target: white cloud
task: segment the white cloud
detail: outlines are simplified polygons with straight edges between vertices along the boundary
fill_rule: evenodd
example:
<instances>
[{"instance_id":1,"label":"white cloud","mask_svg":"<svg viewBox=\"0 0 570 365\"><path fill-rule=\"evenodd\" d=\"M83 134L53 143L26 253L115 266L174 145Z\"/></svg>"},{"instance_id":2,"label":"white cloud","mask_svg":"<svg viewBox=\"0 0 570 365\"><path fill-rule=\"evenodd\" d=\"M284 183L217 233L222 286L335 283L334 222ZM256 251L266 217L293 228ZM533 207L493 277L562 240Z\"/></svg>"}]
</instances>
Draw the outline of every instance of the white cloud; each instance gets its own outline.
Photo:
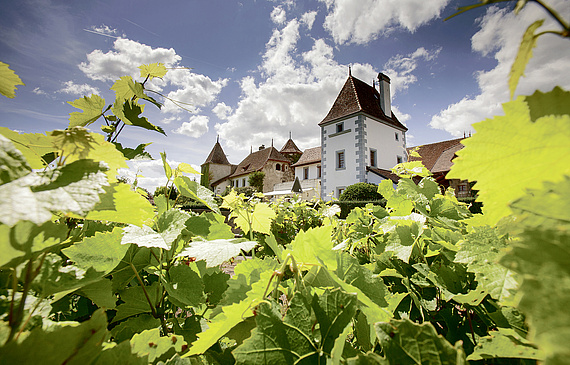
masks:
<instances>
[{"instance_id":1,"label":"white cloud","mask_svg":"<svg viewBox=\"0 0 570 365\"><path fill-rule=\"evenodd\" d=\"M88 32L97 34L105 36L112 38L119 38L119 34L117 30L108 26L103 24L103 25L96 27L98 26L92 26L84 30Z\"/></svg>"},{"instance_id":2,"label":"white cloud","mask_svg":"<svg viewBox=\"0 0 570 365\"><path fill-rule=\"evenodd\" d=\"M334 58L333 48L322 39L315 39L311 49L299 52L297 43L301 37L299 20L293 19L280 29L275 29L266 45L266 50L262 57L263 61L258 68L260 80L252 75L240 79L241 98L232 111L225 104L216 106L214 111L225 122L214 125L225 147L241 151L248 151L250 146L268 145L274 138L274 146L279 149L286 141L290 131L296 144L302 149L320 145L320 132L318 124L326 115L348 76L348 65L339 64ZM379 74L371 64L354 63L352 67L352 75L370 84ZM401 57L412 59L414 65L423 60L431 59L437 51L418 50L413 54ZM416 66L407 68L394 60L393 67L410 78ZM415 80L407 80L407 84L401 86L399 77L391 83L396 90L402 90ZM403 122L409 119L410 115L398 113L398 118Z\"/></svg>"},{"instance_id":3,"label":"white cloud","mask_svg":"<svg viewBox=\"0 0 570 365\"><path fill-rule=\"evenodd\" d=\"M163 93L167 97L160 112L165 117L161 120L166 124L182 120L182 115L188 115L188 113L199 113L201 108L214 102L223 88L227 85L228 79L211 80L208 76L195 73L189 69L181 66L182 59L173 48L153 48L147 45L131 40L119 37L113 44L113 49L106 52L95 50L87 55L87 62L83 62L78 66L91 80L112 81L126 75L130 76L137 80L141 80L139 65L161 62L170 70L162 79L156 78L146 83L145 88ZM207 131L207 124L197 121L192 117L191 122L184 123L178 130L182 133L196 137L200 136Z\"/></svg>"},{"instance_id":4,"label":"white cloud","mask_svg":"<svg viewBox=\"0 0 570 365\"><path fill-rule=\"evenodd\" d=\"M177 129L173 131L174 133L189 136L194 138L198 138L208 132L209 128L208 129L209 117L201 115L199 116L195 116L191 117L189 122L185 122Z\"/></svg>"},{"instance_id":5,"label":"white cloud","mask_svg":"<svg viewBox=\"0 0 570 365\"><path fill-rule=\"evenodd\" d=\"M126 169L119 169L119 175L126 177L131 185L136 178L138 186L146 189L153 194L157 187L166 185L167 179L164 170L161 158L156 160L134 160L126 161L130 168ZM167 159L168 164L174 169L180 164L180 162ZM193 179L200 180L199 175L187 174L183 174ZM196 171L200 171L200 166L192 165L192 166Z\"/></svg>"},{"instance_id":6,"label":"white cloud","mask_svg":"<svg viewBox=\"0 0 570 365\"><path fill-rule=\"evenodd\" d=\"M316 18L317 12L315 11L310 11L312 12L308 12L302 15L300 21L307 26L308 29L311 30L314 22Z\"/></svg>"},{"instance_id":7,"label":"white cloud","mask_svg":"<svg viewBox=\"0 0 570 365\"><path fill-rule=\"evenodd\" d=\"M501 104L509 100L508 79L511 66L514 60L523 34L527 26L536 20L547 17L545 13L536 5L529 3L522 12L516 16L511 12L493 7L489 9L479 22L481 28L472 38L472 49L484 55L491 55L497 60L497 66L489 71L480 71L475 75L481 92L473 97L467 97L443 110L431 119L430 127L447 131L455 136L461 136L464 132L473 130L471 124L502 113ZM567 45L568 41L552 35L543 35L538 40L537 47L533 52L534 56L529 63L525 71L525 77L521 78L515 94L522 95L531 95L537 88L543 92L550 91L556 84L566 88L570 88L570 75L567 71L567 61L570 57L570 49ZM570 8L566 7L564 0L558 0L551 3L555 9L562 10L565 17L570 16ZM548 20L538 31L557 28L552 21Z\"/></svg>"},{"instance_id":8,"label":"white cloud","mask_svg":"<svg viewBox=\"0 0 570 365\"><path fill-rule=\"evenodd\" d=\"M276 24L284 24L286 20L286 11L280 6L276 6L278 7L274 7L274 8L270 15L272 21Z\"/></svg>"},{"instance_id":9,"label":"white cloud","mask_svg":"<svg viewBox=\"0 0 570 365\"><path fill-rule=\"evenodd\" d=\"M83 62L78 66L91 80L113 81L127 74L136 78L140 78L140 71L137 66L158 62L162 62L168 67L173 67L182 59L173 48L168 49L162 48L153 48L149 46L129 39L119 38L113 43L113 49L104 54L102 50L95 50L87 55L87 62Z\"/></svg>"},{"instance_id":10,"label":"white cloud","mask_svg":"<svg viewBox=\"0 0 570 365\"><path fill-rule=\"evenodd\" d=\"M38 87L37 87L33 89L32 92L37 95L43 95L47 96L48 94L44 91L42 90Z\"/></svg>"},{"instance_id":11,"label":"white cloud","mask_svg":"<svg viewBox=\"0 0 570 365\"><path fill-rule=\"evenodd\" d=\"M450 0L433 0L429 1L421 0L319 0L325 3L329 12L325 20L324 26L334 38L335 42L340 44L347 43L363 44L377 38L380 34L388 32L396 28L404 28L413 33L420 26L439 16Z\"/></svg>"},{"instance_id":12,"label":"white cloud","mask_svg":"<svg viewBox=\"0 0 570 365\"><path fill-rule=\"evenodd\" d=\"M74 95L85 96L95 94L99 95L100 93L99 89L90 85L86 84L77 84L72 81L68 81L63 83L63 88L57 92Z\"/></svg>"},{"instance_id":13,"label":"white cloud","mask_svg":"<svg viewBox=\"0 0 570 365\"><path fill-rule=\"evenodd\" d=\"M442 49L440 48L429 51L422 47L420 47L415 51L407 55L397 55L390 58L384 66L384 73L390 77L391 81L391 90L392 96L396 95L399 92L404 90L417 81L417 77L413 73L421 60L426 61L430 61L436 58Z\"/></svg>"},{"instance_id":14,"label":"white cloud","mask_svg":"<svg viewBox=\"0 0 570 365\"><path fill-rule=\"evenodd\" d=\"M224 103L222 102L216 105L212 110L217 117L221 119L227 119L228 117L232 112L232 108Z\"/></svg>"}]
</instances>

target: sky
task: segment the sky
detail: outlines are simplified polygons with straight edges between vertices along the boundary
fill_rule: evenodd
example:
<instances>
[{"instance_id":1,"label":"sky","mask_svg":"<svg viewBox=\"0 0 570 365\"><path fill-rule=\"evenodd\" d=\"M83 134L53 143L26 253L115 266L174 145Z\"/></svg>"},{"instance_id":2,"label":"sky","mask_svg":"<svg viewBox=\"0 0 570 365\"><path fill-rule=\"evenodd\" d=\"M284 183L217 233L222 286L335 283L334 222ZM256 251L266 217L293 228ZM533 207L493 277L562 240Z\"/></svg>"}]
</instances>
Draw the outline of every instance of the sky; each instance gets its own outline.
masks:
<instances>
[{"instance_id":1,"label":"sky","mask_svg":"<svg viewBox=\"0 0 570 365\"><path fill-rule=\"evenodd\" d=\"M56 0L1 0L0 25L0 61L9 64L26 85L17 88L15 99L0 99L0 125L22 132L40 132L67 128L69 113L78 111L66 102L97 93L111 105L115 94L109 89L117 78L128 75L142 82L138 65L163 62L170 70L163 79L155 79L145 85L151 95L164 103L162 109L147 104L143 115L166 131L167 136L139 128L125 128L118 140L123 146L134 147L141 143L153 142L147 149L156 160L130 162L131 170L122 173L133 181L137 173L139 185L152 191L165 180L159 153L164 151L172 166L185 161L199 170L218 138L230 162L236 164L260 145L282 147L290 135L301 150L321 145L319 123L326 115L347 78L350 66L352 75L370 84L381 71L390 77L393 112L408 129L407 142L409 147L460 137L476 131L472 124L502 113L501 104L509 100L508 75L526 26L539 19L547 19L540 30L558 29L542 8L531 2L516 16L511 10L516 2L474 9L444 22L460 6L471 4L477 0L222 0L104 0L82 1ZM547 92L557 85L570 89L569 41L550 35L539 38L534 54L517 89L517 95L531 95L536 89ZM548 0L566 19L570 18L569 0ZM100 131L101 120L89 126L92 131Z\"/></svg>"}]
</instances>

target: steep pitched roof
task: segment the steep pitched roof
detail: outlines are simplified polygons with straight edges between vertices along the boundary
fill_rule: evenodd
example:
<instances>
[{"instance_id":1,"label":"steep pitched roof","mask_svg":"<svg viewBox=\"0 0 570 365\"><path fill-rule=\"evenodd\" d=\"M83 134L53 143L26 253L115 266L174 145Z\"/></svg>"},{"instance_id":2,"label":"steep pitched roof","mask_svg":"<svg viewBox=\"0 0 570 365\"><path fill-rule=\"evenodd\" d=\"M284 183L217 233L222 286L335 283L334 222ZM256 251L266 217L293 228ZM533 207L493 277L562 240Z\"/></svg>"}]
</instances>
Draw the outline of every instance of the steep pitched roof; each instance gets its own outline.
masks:
<instances>
[{"instance_id":1,"label":"steep pitched roof","mask_svg":"<svg viewBox=\"0 0 570 365\"><path fill-rule=\"evenodd\" d=\"M212 164L230 165L230 164L219 142L220 141L217 141L209 155L206 160L203 164L214 163Z\"/></svg>"},{"instance_id":2,"label":"steep pitched roof","mask_svg":"<svg viewBox=\"0 0 570 365\"><path fill-rule=\"evenodd\" d=\"M242 161L238 165L234 173L230 177L230 178L239 176L253 172L261 170L263 168L267 161L271 160L276 161L289 163L290 161L277 150L273 147L269 147L259 151L254 152L249 155Z\"/></svg>"},{"instance_id":3,"label":"steep pitched roof","mask_svg":"<svg viewBox=\"0 0 570 365\"><path fill-rule=\"evenodd\" d=\"M384 113L380 106L380 94L375 88L356 78L350 75L345 83L338 96L326 117L319 123L319 126L340 118L348 116L355 113L362 112L367 114L399 129L407 131L407 128L399 122L395 115L391 112L389 117Z\"/></svg>"},{"instance_id":4,"label":"steep pitched roof","mask_svg":"<svg viewBox=\"0 0 570 365\"><path fill-rule=\"evenodd\" d=\"M460 142L465 138L459 138L457 139L450 140L408 148L407 149L408 152L416 148L421 158L415 157L410 157L409 161L421 160L425 167L432 172L442 172L443 167L452 165L451 160L456 150L449 150L459 145L462 149ZM446 154L446 158L450 158L448 162L445 162L442 156L447 151L453 151L452 155ZM434 171L434 168L441 156L442 160L438 164L438 171Z\"/></svg>"},{"instance_id":5,"label":"steep pitched roof","mask_svg":"<svg viewBox=\"0 0 570 365\"><path fill-rule=\"evenodd\" d=\"M299 159L296 163L291 166L295 167L315 163L317 163L321 161L321 147L313 147L315 148L310 148L305 150Z\"/></svg>"},{"instance_id":6,"label":"steep pitched roof","mask_svg":"<svg viewBox=\"0 0 570 365\"><path fill-rule=\"evenodd\" d=\"M437 160L434 165L431 171L433 173L446 172L450 171L450 170L453 165L452 161L458 151L464 148L463 144L458 144L451 147L444 151Z\"/></svg>"},{"instance_id":7,"label":"steep pitched roof","mask_svg":"<svg viewBox=\"0 0 570 365\"><path fill-rule=\"evenodd\" d=\"M289 139L282 148L279 152L283 154L289 154L296 153L301 154L302 152L296 145L290 137Z\"/></svg>"},{"instance_id":8,"label":"steep pitched roof","mask_svg":"<svg viewBox=\"0 0 570 365\"><path fill-rule=\"evenodd\" d=\"M366 166L367 171L371 172L386 179L390 180L394 183L398 183L399 179L400 179L399 176L393 173L389 170L372 167L368 166L367 168Z\"/></svg>"}]
</instances>

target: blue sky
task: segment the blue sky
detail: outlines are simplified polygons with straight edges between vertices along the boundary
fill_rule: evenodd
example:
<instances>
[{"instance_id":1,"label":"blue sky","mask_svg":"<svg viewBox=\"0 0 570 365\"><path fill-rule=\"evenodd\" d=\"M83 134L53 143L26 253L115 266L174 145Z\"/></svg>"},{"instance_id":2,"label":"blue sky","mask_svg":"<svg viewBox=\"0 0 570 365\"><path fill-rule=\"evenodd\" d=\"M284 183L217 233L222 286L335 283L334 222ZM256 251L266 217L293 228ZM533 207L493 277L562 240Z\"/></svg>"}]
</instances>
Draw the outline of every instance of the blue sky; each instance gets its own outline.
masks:
<instances>
[{"instance_id":1,"label":"blue sky","mask_svg":"<svg viewBox=\"0 0 570 365\"><path fill-rule=\"evenodd\" d=\"M154 142L148 149L155 158L164 150L172 163L187 162L197 167L205 160L218 135L229 160L236 164L260 144L282 146L290 133L301 150L319 145L319 123L328 111L346 79L351 64L353 75L370 84L380 71L392 79L392 105L397 116L408 128L408 145L413 146L457 137L474 130L471 124L501 113L501 103L508 101L507 76L524 30L533 21L546 17L543 10L531 2L517 17L505 6L478 9L443 22L458 7L475 1L429 0L292 0L190 1L102 0L98 1L2 0L0 19L0 61L10 64L26 85L18 87L16 99L3 99L0 103L0 125L25 132L40 132L67 127L69 113L77 110L65 103L95 92L111 103L114 95L109 89L117 77L129 75L139 78L138 66L143 63L162 62L177 69L169 72L164 79L147 84L148 88L191 105L188 112L167 101L161 111L148 104L144 114L153 123L165 128L167 137L141 129L125 130L118 139L123 145L134 147L140 143ZM545 35L541 39L517 93L528 94L537 89L547 91L556 85L570 88L570 74L567 70L570 53L567 41ZM162 182L159 161L140 161L133 164L133 171L139 169L142 185L152 190ZM570 18L568 0L549 0L550 4ZM553 29L553 25L547 21L542 28ZM96 132L100 123L89 126Z\"/></svg>"}]
</instances>

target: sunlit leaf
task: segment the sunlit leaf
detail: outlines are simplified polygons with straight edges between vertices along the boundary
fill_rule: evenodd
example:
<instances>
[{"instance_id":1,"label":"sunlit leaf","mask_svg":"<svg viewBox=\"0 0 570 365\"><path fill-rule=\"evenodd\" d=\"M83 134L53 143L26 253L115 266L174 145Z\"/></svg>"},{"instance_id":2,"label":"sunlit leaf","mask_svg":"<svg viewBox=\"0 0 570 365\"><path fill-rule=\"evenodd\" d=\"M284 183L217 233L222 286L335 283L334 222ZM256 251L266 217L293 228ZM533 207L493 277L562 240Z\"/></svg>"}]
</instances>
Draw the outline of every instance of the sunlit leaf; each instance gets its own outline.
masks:
<instances>
[{"instance_id":1,"label":"sunlit leaf","mask_svg":"<svg viewBox=\"0 0 570 365\"><path fill-rule=\"evenodd\" d=\"M189 246L182 251L178 256L185 257L193 257L197 260L205 260L208 267L213 267L221 265L224 262L239 255L242 250L247 252L256 247L258 243L254 241L242 241L239 239L216 239L218 240L206 241L194 241L189 244Z\"/></svg>"},{"instance_id":2,"label":"sunlit leaf","mask_svg":"<svg viewBox=\"0 0 570 365\"><path fill-rule=\"evenodd\" d=\"M148 360L150 364L154 363L156 359L161 359L165 360L169 358L177 352L181 352L183 347L187 347L187 343L184 340L183 336L170 334L162 337L159 329L152 329L150 330L146 330L138 334L135 334L130 341L132 349L132 351L140 356L148 355Z\"/></svg>"},{"instance_id":3,"label":"sunlit leaf","mask_svg":"<svg viewBox=\"0 0 570 365\"><path fill-rule=\"evenodd\" d=\"M0 62L0 94L1 94L9 98L14 98L15 94L16 86L19 85L24 85L24 84L18 75L14 71L9 68L9 65L2 62Z\"/></svg>"},{"instance_id":4,"label":"sunlit leaf","mask_svg":"<svg viewBox=\"0 0 570 365\"><path fill-rule=\"evenodd\" d=\"M528 27L524 34L516 57L509 74L509 87L511 100L513 97L520 78L523 76L526 66L533 55L532 50L536 45L537 37L535 34L536 29L540 27L544 23L544 19L536 21ZM517 8L520 6L517 3Z\"/></svg>"},{"instance_id":5,"label":"sunlit leaf","mask_svg":"<svg viewBox=\"0 0 570 365\"><path fill-rule=\"evenodd\" d=\"M151 80L156 77L161 78L165 76L167 72L167 70L163 63L151 63L153 64L143 65L139 66L140 72L141 77L144 78L148 77L150 81Z\"/></svg>"},{"instance_id":6,"label":"sunlit leaf","mask_svg":"<svg viewBox=\"0 0 570 365\"><path fill-rule=\"evenodd\" d=\"M23 155L15 148L12 142L0 134L0 185L17 179L30 173L31 169Z\"/></svg>"},{"instance_id":7,"label":"sunlit leaf","mask_svg":"<svg viewBox=\"0 0 570 365\"><path fill-rule=\"evenodd\" d=\"M102 117L105 106L105 100L98 95L94 94L92 95L81 98L68 102L71 106L82 110L82 112L71 112L69 118L70 122L68 127L71 128L78 126L85 127L96 121L101 115Z\"/></svg>"},{"instance_id":8,"label":"sunlit leaf","mask_svg":"<svg viewBox=\"0 0 570 365\"><path fill-rule=\"evenodd\" d=\"M514 358L531 359L544 361L544 353L518 334L514 330L510 329L499 328L498 331L491 331L489 335L479 339L478 344L475 348L474 352L466 358L470 361L498 358Z\"/></svg>"},{"instance_id":9,"label":"sunlit leaf","mask_svg":"<svg viewBox=\"0 0 570 365\"><path fill-rule=\"evenodd\" d=\"M552 115L544 116L532 122L528 105L522 96L515 100L504 104L505 116L498 116L491 120L486 120L474 125L478 132L471 137L462 141L466 148L457 152L458 157L454 161L454 165L447 177L477 181L474 188L479 190L478 197L483 203L483 211L488 223L494 225L503 217L513 213L508 205L525 194L527 189L539 189L544 181L560 182L564 175L570 175L570 166L565 158L560 157L570 155L570 115ZM546 93L555 97L554 103L558 105L561 98L570 104L570 93Z\"/></svg>"},{"instance_id":10,"label":"sunlit leaf","mask_svg":"<svg viewBox=\"0 0 570 365\"><path fill-rule=\"evenodd\" d=\"M20 134L5 127L0 127L0 134L12 141L16 149L20 151L27 161L32 169L39 169L44 168L47 164L45 160L42 157L50 153L58 151L54 144L54 139L53 137L38 133L24 133Z\"/></svg>"},{"instance_id":11,"label":"sunlit leaf","mask_svg":"<svg viewBox=\"0 0 570 365\"><path fill-rule=\"evenodd\" d=\"M105 194L100 195L101 202L95 205L92 210L88 213L86 218L92 220L99 220L136 225L140 227L145 223L148 223L154 216L154 211L153 207L147 199L131 189L129 185L120 183L112 183L109 187L105 187Z\"/></svg>"}]
</instances>

